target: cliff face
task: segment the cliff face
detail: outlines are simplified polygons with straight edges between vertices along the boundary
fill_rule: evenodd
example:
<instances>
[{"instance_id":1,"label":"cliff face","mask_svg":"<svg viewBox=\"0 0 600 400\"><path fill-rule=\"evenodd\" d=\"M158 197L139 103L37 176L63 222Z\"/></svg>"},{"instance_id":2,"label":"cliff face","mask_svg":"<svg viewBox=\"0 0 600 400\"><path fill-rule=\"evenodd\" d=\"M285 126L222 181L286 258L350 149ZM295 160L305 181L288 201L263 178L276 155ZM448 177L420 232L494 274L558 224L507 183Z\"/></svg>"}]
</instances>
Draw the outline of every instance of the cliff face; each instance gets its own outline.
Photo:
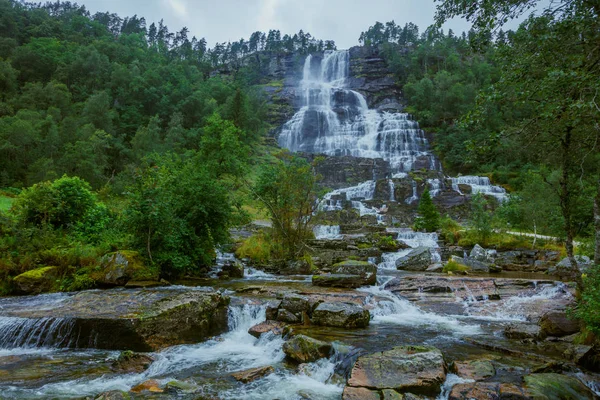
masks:
<instances>
[{"instance_id":1,"label":"cliff face","mask_svg":"<svg viewBox=\"0 0 600 400\"><path fill-rule=\"evenodd\" d=\"M302 79L303 67L307 56L295 53L285 54L277 54L264 52L255 54L244 60L243 65L251 68L259 77L260 82L265 82L260 86L266 96L269 103L268 121L274 128L272 132L275 137L278 133L281 125L290 120L301 106L302 93L299 89L299 84ZM354 90L364 95L370 108L386 111L402 111L403 107L401 89L396 83L384 58L376 48L362 47L357 46L350 49L350 76L347 81L349 89ZM314 56L321 58L320 53Z\"/></svg>"}]
</instances>

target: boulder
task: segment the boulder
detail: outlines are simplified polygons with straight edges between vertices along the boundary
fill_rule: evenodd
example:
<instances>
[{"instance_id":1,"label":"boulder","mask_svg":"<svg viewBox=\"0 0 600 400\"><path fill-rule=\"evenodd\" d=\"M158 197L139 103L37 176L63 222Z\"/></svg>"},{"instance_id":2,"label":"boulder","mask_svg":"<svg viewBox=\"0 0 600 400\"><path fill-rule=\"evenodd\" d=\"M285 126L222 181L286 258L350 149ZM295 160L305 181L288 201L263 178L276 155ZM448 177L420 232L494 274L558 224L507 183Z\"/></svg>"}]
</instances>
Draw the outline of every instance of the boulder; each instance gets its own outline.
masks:
<instances>
[{"instance_id":1,"label":"boulder","mask_svg":"<svg viewBox=\"0 0 600 400\"><path fill-rule=\"evenodd\" d=\"M579 321L572 319L570 319L564 311L551 311L544 314L539 321L539 325L541 329L541 333L546 336L561 337L570 335L580 331Z\"/></svg>"},{"instance_id":2,"label":"boulder","mask_svg":"<svg viewBox=\"0 0 600 400\"><path fill-rule=\"evenodd\" d=\"M563 259L558 263L554 266L548 269L548 274L552 275L561 276L573 276L574 273L570 259L568 257ZM575 258L577 262L577 266L580 273L585 273L593 266L593 262L589 257L577 255Z\"/></svg>"},{"instance_id":3,"label":"boulder","mask_svg":"<svg viewBox=\"0 0 600 400\"><path fill-rule=\"evenodd\" d=\"M381 393L382 397L382 400L404 400L405 396L399 393L394 390L388 389L384 389Z\"/></svg>"},{"instance_id":4,"label":"boulder","mask_svg":"<svg viewBox=\"0 0 600 400\"><path fill-rule=\"evenodd\" d=\"M492 363L488 360L475 360L473 361L457 361L453 363L451 367L451 371L462 378L477 381L482 381L494 376L496 372L494 367Z\"/></svg>"},{"instance_id":5,"label":"boulder","mask_svg":"<svg viewBox=\"0 0 600 400\"><path fill-rule=\"evenodd\" d=\"M283 275L308 275L312 273L312 269L310 263L305 260L297 260L295 261L290 261L286 263L286 266L279 272Z\"/></svg>"},{"instance_id":6,"label":"boulder","mask_svg":"<svg viewBox=\"0 0 600 400\"><path fill-rule=\"evenodd\" d=\"M292 361L299 363L304 363L313 362L323 358L329 357L332 350L331 344L308 337L304 335L297 335L283 344L283 350L287 358Z\"/></svg>"},{"instance_id":7,"label":"boulder","mask_svg":"<svg viewBox=\"0 0 600 400\"><path fill-rule=\"evenodd\" d=\"M406 256L399 258L396 262L396 268L400 270L417 271L424 271L431 266L434 262L433 254L430 248L426 247L418 247L413 250L409 252Z\"/></svg>"},{"instance_id":8,"label":"boulder","mask_svg":"<svg viewBox=\"0 0 600 400\"><path fill-rule=\"evenodd\" d=\"M504 331L505 336L510 339L521 340L543 340L545 337L539 325L535 324L525 323L513 323L506 326Z\"/></svg>"},{"instance_id":9,"label":"boulder","mask_svg":"<svg viewBox=\"0 0 600 400\"><path fill-rule=\"evenodd\" d=\"M359 328L368 327L370 320L370 315L368 311L361 306L351 303L322 303L314 310L312 321L315 325L335 327L346 328Z\"/></svg>"},{"instance_id":10,"label":"boulder","mask_svg":"<svg viewBox=\"0 0 600 400\"><path fill-rule=\"evenodd\" d=\"M294 294L286 294L282 300L279 306L280 309L284 309L288 311L298 317L301 317L303 313L311 314L316 304L307 297L305 296Z\"/></svg>"},{"instance_id":11,"label":"boulder","mask_svg":"<svg viewBox=\"0 0 600 400\"><path fill-rule=\"evenodd\" d=\"M159 381L154 379L152 379L143 382L133 387L130 391L133 393L141 393L145 392L158 393L162 393L165 391L160 387L161 385Z\"/></svg>"},{"instance_id":12,"label":"boulder","mask_svg":"<svg viewBox=\"0 0 600 400\"><path fill-rule=\"evenodd\" d=\"M365 388L361 388L346 386L344 389L342 396L342 400L380 400L381 398L379 392Z\"/></svg>"},{"instance_id":13,"label":"boulder","mask_svg":"<svg viewBox=\"0 0 600 400\"><path fill-rule=\"evenodd\" d=\"M285 328L287 324L277 321L268 320L262 323L252 326L248 331L249 334L259 339L261 335L265 333L270 332L276 335L282 335Z\"/></svg>"},{"instance_id":14,"label":"boulder","mask_svg":"<svg viewBox=\"0 0 600 400\"><path fill-rule=\"evenodd\" d=\"M295 315L289 311L285 309L280 308L277 312L277 316L276 320L282 322L284 322L294 324L302 322L301 317L299 317Z\"/></svg>"},{"instance_id":15,"label":"boulder","mask_svg":"<svg viewBox=\"0 0 600 400\"><path fill-rule=\"evenodd\" d=\"M121 250L117 252L107 254L100 259L100 268L94 271L90 274L91 278L100 286L107 287L123 286L130 281L159 281L158 271L144 265L144 261L138 252Z\"/></svg>"},{"instance_id":16,"label":"boulder","mask_svg":"<svg viewBox=\"0 0 600 400\"><path fill-rule=\"evenodd\" d=\"M58 277L58 267L44 267L28 271L15 277L14 280L15 287L18 294L26 294L33 295L51 291L56 285L56 281Z\"/></svg>"},{"instance_id":17,"label":"boulder","mask_svg":"<svg viewBox=\"0 0 600 400\"><path fill-rule=\"evenodd\" d=\"M111 367L113 371L124 374L133 373L141 373L148 369L154 360L151 356L145 354L135 353L131 351L123 351L119 356L112 364Z\"/></svg>"},{"instance_id":18,"label":"boulder","mask_svg":"<svg viewBox=\"0 0 600 400\"><path fill-rule=\"evenodd\" d=\"M230 261L226 263L222 266L222 271L220 272L229 276L229 278L243 278L244 276L244 267L242 263L236 260L237 261Z\"/></svg>"},{"instance_id":19,"label":"boulder","mask_svg":"<svg viewBox=\"0 0 600 400\"><path fill-rule=\"evenodd\" d=\"M374 285L376 282L377 266L369 262L348 260L340 263L334 264L331 269L332 274L342 274L357 275L364 279L365 285Z\"/></svg>"},{"instance_id":20,"label":"boulder","mask_svg":"<svg viewBox=\"0 0 600 400\"><path fill-rule=\"evenodd\" d=\"M49 345L67 343L74 348L92 348L111 350L129 350L139 352L156 351L166 347L182 344L197 343L228 330L228 312L229 298L216 291L205 291L183 288L175 288L170 290L148 289L85 291L64 297L63 301L49 304L44 307L32 305L28 307L10 307L0 310L0 316L16 317L31 321L41 321L53 318L56 326L61 326L61 336L57 338L51 335L54 330L44 331L36 340ZM32 322L28 322L28 326L39 326Z\"/></svg>"},{"instance_id":21,"label":"boulder","mask_svg":"<svg viewBox=\"0 0 600 400\"><path fill-rule=\"evenodd\" d=\"M499 394L499 383L491 383L478 382L474 383L461 383L453 386L448 398L448 400L484 399L500 399Z\"/></svg>"},{"instance_id":22,"label":"boulder","mask_svg":"<svg viewBox=\"0 0 600 400\"><path fill-rule=\"evenodd\" d=\"M528 395L535 399L592 399L596 398L593 392L584 384L578 379L572 376L553 373L542 373L540 374L532 374L524 377L525 384Z\"/></svg>"},{"instance_id":23,"label":"boulder","mask_svg":"<svg viewBox=\"0 0 600 400\"><path fill-rule=\"evenodd\" d=\"M477 261L488 263L492 263L493 262L493 258L491 257L489 252L478 244L476 244L473 248L468 257Z\"/></svg>"},{"instance_id":24,"label":"boulder","mask_svg":"<svg viewBox=\"0 0 600 400\"><path fill-rule=\"evenodd\" d=\"M313 275L312 280L312 284L316 286L326 287L347 288L356 288L367 285L371 285L362 277L358 275L344 274L323 274L321 275Z\"/></svg>"},{"instance_id":25,"label":"boulder","mask_svg":"<svg viewBox=\"0 0 600 400\"><path fill-rule=\"evenodd\" d=\"M192 394L197 392L202 388L194 383L184 381L176 380L172 380L167 383L165 387L165 392L172 393L178 395Z\"/></svg>"},{"instance_id":26,"label":"boulder","mask_svg":"<svg viewBox=\"0 0 600 400\"><path fill-rule=\"evenodd\" d=\"M233 378L240 382L245 383L249 383L268 375L274 372L274 368L271 366L265 366L263 367L259 367L246 370L238 372L232 374Z\"/></svg>"},{"instance_id":27,"label":"boulder","mask_svg":"<svg viewBox=\"0 0 600 400\"><path fill-rule=\"evenodd\" d=\"M379 389L377 390L392 389L400 393L411 393L435 396L439 393L446 376L446 366L441 351L436 348L428 346L400 346L388 351L375 353L359 357L353 368L348 382L348 386L360 388Z\"/></svg>"}]
</instances>

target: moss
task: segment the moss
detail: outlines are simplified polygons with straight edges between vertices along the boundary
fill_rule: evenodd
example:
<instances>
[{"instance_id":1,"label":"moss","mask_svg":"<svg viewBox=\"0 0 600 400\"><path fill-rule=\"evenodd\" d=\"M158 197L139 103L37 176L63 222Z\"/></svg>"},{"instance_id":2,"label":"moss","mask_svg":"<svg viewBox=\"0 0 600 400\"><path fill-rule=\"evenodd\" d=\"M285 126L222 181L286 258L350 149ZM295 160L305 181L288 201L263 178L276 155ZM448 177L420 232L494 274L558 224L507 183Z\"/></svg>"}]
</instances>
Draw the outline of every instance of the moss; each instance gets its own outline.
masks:
<instances>
[{"instance_id":1,"label":"moss","mask_svg":"<svg viewBox=\"0 0 600 400\"><path fill-rule=\"evenodd\" d=\"M372 264L366 261L348 260L342 262L334 264L333 266L336 267L350 265L357 265L368 266Z\"/></svg>"},{"instance_id":2,"label":"moss","mask_svg":"<svg viewBox=\"0 0 600 400\"><path fill-rule=\"evenodd\" d=\"M15 280L29 279L34 280L38 280L44 278L47 274L56 270L56 267L44 267L40 268L28 271L16 277Z\"/></svg>"},{"instance_id":3,"label":"moss","mask_svg":"<svg viewBox=\"0 0 600 400\"><path fill-rule=\"evenodd\" d=\"M471 269L469 267L459 263L451 260L444 266L443 271L444 273L451 272L463 272L468 271Z\"/></svg>"}]
</instances>

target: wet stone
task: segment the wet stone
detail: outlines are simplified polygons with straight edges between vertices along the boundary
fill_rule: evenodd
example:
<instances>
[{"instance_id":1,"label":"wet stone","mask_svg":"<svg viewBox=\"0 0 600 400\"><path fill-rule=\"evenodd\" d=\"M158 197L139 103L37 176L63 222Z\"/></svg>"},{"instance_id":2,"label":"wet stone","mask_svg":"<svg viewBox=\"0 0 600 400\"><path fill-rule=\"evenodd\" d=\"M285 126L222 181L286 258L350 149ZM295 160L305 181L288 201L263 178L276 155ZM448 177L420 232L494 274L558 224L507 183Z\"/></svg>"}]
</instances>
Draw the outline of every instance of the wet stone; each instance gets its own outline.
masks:
<instances>
[{"instance_id":1,"label":"wet stone","mask_svg":"<svg viewBox=\"0 0 600 400\"><path fill-rule=\"evenodd\" d=\"M346 386L343 392L342 400L380 400L381 398L379 392L372 390L364 388L358 388Z\"/></svg>"},{"instance_id":2,"label":"wet stone","mask_svg":"<svg viewBox=\"0 0 600 400\"><path fill-rule=\"evenodd\" d=\"M249 383L268 375L274 372L274 368L271 366L264 366L234 373L231 375L238 381L244 383Z\"/></svg>"},{"instance_id":3,"label":"wet stone","mask_svg":"<svg viewBox=\"0 0 600 400\"><path fill-rule=\"evenodd\" d=\"M288 359L298 363L304 363L313 362L327 357L331 354L332 348L331 344L308 337L304 335L298 335L283 344L283 351Z\"/></svg>"},{"instance_id":4,"label":"wet stone","mask_svg":"<svg viewBox=\"0 0 600 400\"><path fill-rule=\"evenodd\" d=\"M369 325L370 317L369 312L362 307L352 303L322 303L314 310L312 321L315 325L335 327L346 328L362 328Z\"/></svg>"},{"instance_id":5,"label":"wet stone","mask_svg":"<svg viewBox=\"0 0 600 400\"><path fill-rule=\"evenodd\" d=\"M266 321L256 325L250 328L248 331L249 334L259 339L261 335L265 333L270 332L276 335L282 335L286 326L286 324L282 322L276 321Z\"/></svg>"},{"instance_id":6,"label":"wet stone","mask_svg":"<svg viewBox=\"0 0 600 400\"><path fill-rule=\"evenodd\" d=\"M485 380L489 378L494 376L496 372L494 367L492 363L488 360L476 360L474 361L458 361L453 363L451 369L454 373L462 378L467 379L478 381Z\"/></svg>"}]
</instances>

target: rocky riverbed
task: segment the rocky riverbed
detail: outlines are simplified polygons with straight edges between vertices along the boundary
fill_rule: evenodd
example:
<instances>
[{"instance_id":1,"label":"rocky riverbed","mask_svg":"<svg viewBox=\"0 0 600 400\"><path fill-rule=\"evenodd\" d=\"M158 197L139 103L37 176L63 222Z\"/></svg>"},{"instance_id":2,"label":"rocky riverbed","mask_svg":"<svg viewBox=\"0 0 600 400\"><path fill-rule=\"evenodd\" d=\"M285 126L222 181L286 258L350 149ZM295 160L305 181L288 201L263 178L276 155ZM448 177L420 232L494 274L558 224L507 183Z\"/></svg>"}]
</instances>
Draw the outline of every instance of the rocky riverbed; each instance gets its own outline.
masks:
<instances>
[{"instance_id":1,"label":"rocky riverbed","mask_svg":"<svg viewBox=\"0 0 600 400\"><path fill-rule=\"evenodd\" d=\"M269 399L404 399L533 398L562 390L566 395L551 398L595 398L598 366L595 349L575 341L579 327L565 312L573 300L573 285L545 277L463 276L394 270L383 261L376 269L376 282L364 282L359 288L315 286L310 275L272 275L246 266L244 277L230 280L209 279L163 288L141 289L116 289L1 299L0 304L0 389L4 398L44 398ZM360 263L344 267L347 275L359 275ZM365 276L374 270L365 262ZM93 335L81 327L93 325Z\"/></svg>"}]
</instances>

